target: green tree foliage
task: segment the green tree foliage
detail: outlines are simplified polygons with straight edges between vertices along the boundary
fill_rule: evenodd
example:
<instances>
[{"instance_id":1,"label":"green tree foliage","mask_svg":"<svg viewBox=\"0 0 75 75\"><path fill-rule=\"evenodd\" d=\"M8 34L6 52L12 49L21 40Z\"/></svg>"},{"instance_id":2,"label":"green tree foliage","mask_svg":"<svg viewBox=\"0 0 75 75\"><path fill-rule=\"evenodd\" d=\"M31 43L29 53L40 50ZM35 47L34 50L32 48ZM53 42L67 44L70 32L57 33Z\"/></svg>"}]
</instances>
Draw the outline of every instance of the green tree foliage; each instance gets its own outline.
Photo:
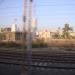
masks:
<instances>
[{"instance_id":1,"label":"green tree foliage","mask_svg":"<svg viewBox=\"0 0 75 75\"><path fill-rule=\"evenodd\" d=\"M72 27L69 26L69 24L65 24L63 30L63 38L68 39L70 38L70 31L73 31Z\"/></svg>"}]
</instances>

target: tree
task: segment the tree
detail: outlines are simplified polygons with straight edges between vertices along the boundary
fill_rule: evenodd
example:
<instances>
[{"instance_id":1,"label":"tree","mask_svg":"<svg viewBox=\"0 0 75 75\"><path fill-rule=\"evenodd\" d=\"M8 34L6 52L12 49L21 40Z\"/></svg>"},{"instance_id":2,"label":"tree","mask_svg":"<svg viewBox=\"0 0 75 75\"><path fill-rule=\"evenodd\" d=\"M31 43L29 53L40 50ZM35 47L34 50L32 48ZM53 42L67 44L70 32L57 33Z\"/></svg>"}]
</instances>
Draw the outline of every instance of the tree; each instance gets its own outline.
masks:
<instances>
[{"instance_id":1,"label":"tree","mask_svg":"<svg viewBox=\"0 0 75 75\"><path fill-rule=\"evenodd\" d=\"M69 24L65 24L63 30L63 36L65 39L69 39L70 37L70 31L73 31L72 27L69 26Z\"/></svg>"}]
</instances>

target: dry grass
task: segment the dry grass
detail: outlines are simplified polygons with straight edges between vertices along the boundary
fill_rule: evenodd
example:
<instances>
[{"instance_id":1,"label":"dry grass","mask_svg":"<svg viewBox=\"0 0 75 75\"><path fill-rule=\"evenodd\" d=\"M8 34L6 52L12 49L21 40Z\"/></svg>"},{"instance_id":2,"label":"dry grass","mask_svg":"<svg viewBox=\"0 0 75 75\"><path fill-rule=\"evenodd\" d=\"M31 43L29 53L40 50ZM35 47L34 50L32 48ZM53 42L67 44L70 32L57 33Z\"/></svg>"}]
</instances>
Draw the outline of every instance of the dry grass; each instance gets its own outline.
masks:
<instances>
[{"instance_id":1,"label":"dry grass","mask_svg":"<svg viewBox=\"0 0 75 75\"><path fill-rule=\"evenodd\" d=\"M53 47L74 47L75 49L75 40L63 39L53 39L48 42L48 46Z\"/></svg>"}]
</instances>

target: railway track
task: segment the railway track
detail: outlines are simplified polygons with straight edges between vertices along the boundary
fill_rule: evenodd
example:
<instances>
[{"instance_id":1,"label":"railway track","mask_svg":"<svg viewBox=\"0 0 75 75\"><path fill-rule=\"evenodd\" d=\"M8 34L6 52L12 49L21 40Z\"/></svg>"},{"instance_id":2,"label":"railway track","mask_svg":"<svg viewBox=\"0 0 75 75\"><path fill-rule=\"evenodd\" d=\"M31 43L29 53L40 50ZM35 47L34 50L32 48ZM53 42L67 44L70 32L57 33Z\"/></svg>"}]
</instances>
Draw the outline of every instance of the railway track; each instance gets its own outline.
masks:
<instances>
[{"instance_id":1,"label":"railway track","mask_svg":"<svg viewBox=\"0 0 75 75\"><path fill-rule=\"evenodd\" d=\"M75 69L75 53L71 52L72 53L68 52L61 52L47 51L32 51L31 59L30 60L30 64L27 64L29 60L28 59L27 54L25 54L22 52L10 52L4 51L2 52L1 50L0 55L0 63L7 64L21 65L24 64L25 66L38 67L43 68L41 67L46 68L51 68L66 69Z\"/></svg>"}]
</instances>

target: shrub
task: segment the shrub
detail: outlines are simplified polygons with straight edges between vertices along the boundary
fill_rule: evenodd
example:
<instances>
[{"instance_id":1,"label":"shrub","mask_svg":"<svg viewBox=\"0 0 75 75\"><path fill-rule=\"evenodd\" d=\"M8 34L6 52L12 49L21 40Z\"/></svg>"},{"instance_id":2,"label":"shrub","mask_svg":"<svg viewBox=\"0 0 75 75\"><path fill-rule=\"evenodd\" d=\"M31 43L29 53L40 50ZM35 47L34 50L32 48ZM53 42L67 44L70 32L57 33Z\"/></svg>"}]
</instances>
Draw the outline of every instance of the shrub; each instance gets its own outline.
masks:
<instances>
[{"instance_id":1,"label":"shrub","mask_svg":"<svg viewBox=\"0 0 75 75\"><path fill-rule=\"evenodd\" d=\"M0 45L0 47L7 47L5 48L14 47L21 47L21 45L17 43L13 42L1 42Z\"/></svg>"},{"instance_id":2,"label":"shrub","mask_svg":"<svg viewBox=\"0 0 75 75\"><path fill-rule=\"evenodd\" d=\"M43 47L47 47L47 43L44 42L44 40L38 40L38 39L35 41L33 41L32 46L34 48Z\"/></svg>"}]
</instances>

